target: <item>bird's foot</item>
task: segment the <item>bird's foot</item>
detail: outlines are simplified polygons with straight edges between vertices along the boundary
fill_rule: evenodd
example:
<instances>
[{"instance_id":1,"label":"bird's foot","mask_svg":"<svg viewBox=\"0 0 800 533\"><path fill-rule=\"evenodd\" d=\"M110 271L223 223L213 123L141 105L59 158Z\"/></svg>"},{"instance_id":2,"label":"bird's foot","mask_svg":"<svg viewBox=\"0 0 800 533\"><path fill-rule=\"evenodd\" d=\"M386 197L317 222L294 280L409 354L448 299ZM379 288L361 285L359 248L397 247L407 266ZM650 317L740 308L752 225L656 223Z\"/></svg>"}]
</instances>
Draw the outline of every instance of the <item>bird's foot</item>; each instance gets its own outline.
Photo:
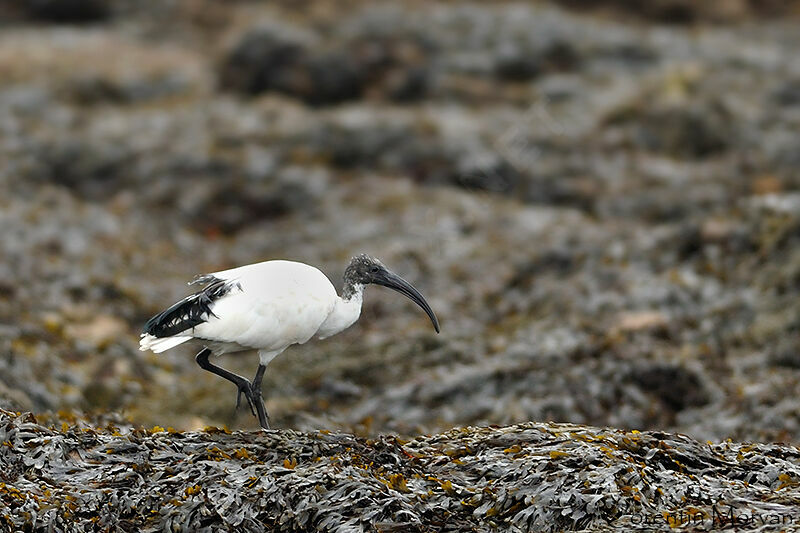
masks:
<instances>
[{"instance_id":1,"label":"bird's foot","mask_svg":"<svg viewBox=\"0 0 800 533\"><path fill-rule=\"evenodd\" d=\"M256 409L254 405L253 393L252 386L249 381L244 381L238 385L237 399L234 413L238 412L241 402L241 398L243 394L247 400L252 416L257 416Z\"/></svg>"},{"instance_id":2,"label":"bird's foot","mask_svg":"<svg viewBox=\"0 0 800 533\"><path fill-rule=\"evenodd\" d=\"M266 410L261 390L254 387L252 391L253 397L253 401L256 411L258 412L253 414L258 418L260 427L266 430L270 429L269 420L269 416Z\"/></svg>"}]
</instances>

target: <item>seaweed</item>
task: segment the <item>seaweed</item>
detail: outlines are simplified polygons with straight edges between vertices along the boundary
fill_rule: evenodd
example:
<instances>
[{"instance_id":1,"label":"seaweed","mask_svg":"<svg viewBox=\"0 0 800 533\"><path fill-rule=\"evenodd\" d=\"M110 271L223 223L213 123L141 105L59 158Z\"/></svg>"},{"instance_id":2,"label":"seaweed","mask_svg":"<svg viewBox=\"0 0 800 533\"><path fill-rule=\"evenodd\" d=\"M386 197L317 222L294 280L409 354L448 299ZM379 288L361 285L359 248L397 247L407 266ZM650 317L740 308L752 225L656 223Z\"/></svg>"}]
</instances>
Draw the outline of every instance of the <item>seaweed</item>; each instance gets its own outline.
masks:
<instances>
[{"instance_id":1,"label":"seaweed","mask_svg":"<svg viewBox=\"0 0 800 533\"><path fill-rule=\"evenodd\" d=\"M800 451L794 446L774 444L704 443L679 434L629 431L567 424L531 423L502 427L467 427L403 442L390 435L368 440L326 431L307 433L289 430L234 432L212 428L191 432L109 425L99 426L77 419L45 427L33 415L0 410L0 523L10 530L41 531L361 531L524 531L634 528L655 530L679 527L737 526L766 531L800 522Z\"/></svg>"}]
</instances>

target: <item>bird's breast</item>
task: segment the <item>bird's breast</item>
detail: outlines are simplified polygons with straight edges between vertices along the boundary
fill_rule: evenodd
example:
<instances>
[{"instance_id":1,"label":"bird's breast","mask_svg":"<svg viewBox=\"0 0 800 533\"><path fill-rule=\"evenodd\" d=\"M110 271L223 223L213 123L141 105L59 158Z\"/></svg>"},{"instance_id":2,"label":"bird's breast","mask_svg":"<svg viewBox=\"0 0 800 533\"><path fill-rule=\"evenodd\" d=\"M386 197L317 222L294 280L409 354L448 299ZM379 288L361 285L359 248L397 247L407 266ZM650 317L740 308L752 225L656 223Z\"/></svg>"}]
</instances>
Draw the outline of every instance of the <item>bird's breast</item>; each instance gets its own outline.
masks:
<instances>
[{"instance_id":1,"label":"bird's breast","mask_svg":"<svg viewBox=\"0 0 800 533\"><path fill-rule=\"evenodd\" d=\"M336 302L331 312L321 325L316 335L321 339L323 339L338 333L348 328L357 321L360 315L362 303L362 296L360 290L354 297L349 300L343 300L337 297Z\"/></svg>"}]
</instances>

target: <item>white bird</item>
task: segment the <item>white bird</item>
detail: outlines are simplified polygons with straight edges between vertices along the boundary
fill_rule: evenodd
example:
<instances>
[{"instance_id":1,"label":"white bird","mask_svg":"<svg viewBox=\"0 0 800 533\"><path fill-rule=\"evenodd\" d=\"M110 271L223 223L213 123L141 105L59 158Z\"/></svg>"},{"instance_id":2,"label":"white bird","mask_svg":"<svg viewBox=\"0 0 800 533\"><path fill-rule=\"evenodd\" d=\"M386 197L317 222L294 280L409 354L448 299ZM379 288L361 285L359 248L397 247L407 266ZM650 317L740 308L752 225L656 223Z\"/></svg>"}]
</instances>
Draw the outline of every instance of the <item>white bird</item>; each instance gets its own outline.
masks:
<instances>
[{"instance_id":1,"label":"white bird","mask_svg":"<svg viewBox=\"0 0 800 533\"><path fill-rule=\"evenodd\" d=\"M317 268L303 263L281 260L272 260L199 276L190 284L205 284L204 288L176 303L150 319L145 325L140 341L140 349L159 353L191 340L200 340L204 347L195 357L199 366L234 383L238 389L236 408L240 406L241 394L245 395L253 415L257 417L262 428L269 429L268 416L263 402L261 384L267 364L290 345L303 344L314 337L323 339L345 330L359 318L365 285L373 283L394 289L417 303L428 315L437 333L440 328L436 316L422 295L409 283L389 270L377 259L363 254L353 257L345 271L342 295L338 296L334 287L327 277ZM252 349L259 350L259 366L252 381L209 362L209 356Z\"/></svg>"}]
</instances>

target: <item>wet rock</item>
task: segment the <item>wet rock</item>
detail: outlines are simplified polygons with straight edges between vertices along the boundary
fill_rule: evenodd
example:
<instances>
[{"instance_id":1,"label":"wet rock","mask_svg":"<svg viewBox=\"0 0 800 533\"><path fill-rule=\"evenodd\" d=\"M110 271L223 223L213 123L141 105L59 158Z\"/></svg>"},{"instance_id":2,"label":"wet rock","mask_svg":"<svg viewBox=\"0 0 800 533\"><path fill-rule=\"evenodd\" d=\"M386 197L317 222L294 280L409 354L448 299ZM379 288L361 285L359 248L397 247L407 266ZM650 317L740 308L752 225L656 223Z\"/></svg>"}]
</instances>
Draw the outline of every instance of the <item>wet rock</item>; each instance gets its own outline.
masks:
<instances>
[{"instance_id":1,"label":"wet rock","mask_svg":"<svg viewBox=\"0 0 800 533\"><path fill-rule=\"evenodd\" d=\"M111 389L107 384L97 382L95 383L89 383L82 392L84 398L87 406L91 409L113 410L118 409L123 405L122 398L118 390Z\"/></svg>"},{"instance_id":2,"label":"wet rock","mask_svg":"<svg viewBox=\"0 0 800 533\"><path fill-rule=\"evenodd\" d=\"M628 68L646 68L652 66L660 57L657 51L643 43L631 43L622 41L621 43L613 43L597 51L598 59L624 65Z\"/></svg>"},{"instance_id":3,"label":"wet rock","mask_svg":"<svg viewBox=\"0 0 800 533\"><path fill-rule=\"evenodd\" d=\"M517 288L526 289L531 289L538 276L552 272L560 276L566 276L573 271L577 262L575 257L566 249L557 248L550 250L544 250L538 253L536 257L531 260L517 266L514 274L507 284L507 289L513 289Z\"/></svg>"},{"instance_id":4,"label":"wet rock","mask_svg":"<svg viewBox=\"0 0 800 533\"><path fill-rule=\"evenodd\" d=\"M109 0L31 0L26 3L26 8L30 16L35 19L59 23L84 23L101 21L109 17L112 11L110 6L114 3Z\"/></svg>"},{"instance_id":5,"label":"wet rock","mask_svg":"<svg viewBox=\"0 0 800 533\"><path fill-rule=\"evenodd\" d=\"M382 91L386 93L389 99L397 102L404 103L420 100L426 95L432 82L431 79L431 71L428 67L420 66L414 66L407 68L402 68L390 69L384 76Z\"/></svg>"},{"instance_id":6,"label":"wet rock","mask_svg":"<svg viewBox=\"0 0 800 533\"><path fill-rule=\"evenodd\" d=\"M800 81L796 80L791 80L784 82L772 92L771 97L777 104L781 106L792 107L800 105Z\"/></svg>"},{"instance_id":7,"label":"wet rock","mask_svg":"<svg viewBox=\"0 0 800 533\"><path fill-rule=\"evenodd\" d=\"M327 189L325 171L295 167L288 167L272 175L264 176L259 180L231 180L224 182L217 180L209 180L198 186L191 197L185 197L179 200L182 211L191 223L205 232L214 233L233 234L246 227L255 225L262 221L278 218L299 209L311 216L314 210L310 208Z\"/></svg>"},{"instance_id":8,"label":"wet rock","mask_svg":"<svg viewBox=\"0 0 800 533\"><path fill-rule=\"evenodd\" d=\"M366 94L400 102L417 100L425 95L430 83L430 72L426 64L425 53L419 43L389 38L359 38L314 44L320 37L305 36L297 31L293 32L269 26L248 30L226 57L220 70L220 84L224 88L252 94L273 91L297 98L311 105L329 105L358 99Z\"/></svg>"},{"instance_id":9,"label":"wet rock","mask_svg":"<svg viewBox=\"0 0 800 533\"><path fill-rule=\"evenodd\" d=\"M258 27L248 30L238 41L224 59L220 71L219 81L222 88L235 90L250 94L255 94L265 91L276 91L290 94L301 94L308 89L310 80L302 71L313 36L300 30L275 24Z\"/></svg>"},{"instance_id":10,"label":"wet rock","mask_svg":"<svg viewBox=\"0 0 800 533\"><path fill-rule=\"evenodd\" d=\"M410 167L424 164L424 155L415 150L416 146L413 142L413 133L404 125L384 123L352 125L343 124L326 124L312 138L313 146L334 165L344 168L370 168L393 160Z\"/></svg>"},{"instance_id":11,"label":"wet rock","mask_svg":"<svg viewBox=\"0 0 800 533\"><path fill-rule=\"evenodd\" d=\"M630 377L644 391L657 397L670 409L676 413L688 407L698 407L707 404L711 398L705 389L703 382L697 374L680 366L655 365L635 369Z\"/></svg>"},{"instance_id":12,"label":"wet rock","mask_svg":"<svg viewBox=\"0 0 800 533\"><path fill-rule=\"evenodd\" d=\"M488 153L467 153L457 162L456 173L451 179L452 183L467 189L483 190L498 193L511 194L521 181L520 175L515 168L496 154Z\"/></svg>"},{"instance_id":13,"label":"wet rock","mask_svg":"<svg viewBox=\"0 0 800 533\"><path fill-rule=\"evenodd\" d=\"M347 51L338 51L315 54L307 58L304 66L309 80L307 87L299 88L298 93L303 100L313 105L320 105L333 104L359 98L364 90L364 79L363 74L355 60Z\"/></svg>"},{"instance_id":14,"label":"wet rock","mask_svg":"<svg viewBox=\"0 0 800 533\"><path fill-rule=\"evenodd\" d=\"M11 388L0 381L0 409L12 411L29 411L35 408L33 402L24 391L18 388Z\"/></svg>"},{"instance_id":15,"label":"wet rock","mask_svg":"<svg viewBox=\"0 0 800 533\"><path fill-rule=\"evenodd\" d=\"M646 149L677 158L699 159L717 155L729 148L735 141L728 124L730 118L725 111L711 103L706 106L695 105L679 106L648 107L632 125L631 140Z\"/></svg>"},{"instance_id":16,"label":"wet rock","mask_svg":"<svg viewBox=\"0 0 800 533\"><path fill-rule=\"evenodd\" d=\"M800 369L800 344L795 337L789 337L779 340L774 346L770 347L770 353L769 358L771 363L775 365L795 369ZM799 328L795 328L795 335L796 333Z\"/></svg>"},{"instance_id":17,"label":"wet rock","mask_svg":"<svg viewBox=\"0 0 800 533\"><path fill-rule=\"evenodd\" d=\"M314 37L297 30L293 31L271 25L248 30L226 57L220 71L220 83L222 87L251 94L274 91L298 98L312 105L332 104L359 98L364 90L364 74L356 60L347 50L329 50L312 48Z\"/></svg>"},{"instance_id":18,"label":"wet rock","mask_svg":"<svg viewBox=\"0 0 800 533\"><path fill-rule=\"evenodd\" d=\"M201 93L210 86L204 66L196 56L174 45L155 42L139 43L105 27L85 31L77 26L43 27L36 30L19 29L15 32L4 32L1 37L0 66L5 81L4 94L16 111L42 112L45 107L30 108L38 100L49 100L51 113L47 114L48 120L61 122L68 113L66 107L59 116L52 113L52 106L65 103L83 106L107 104L111 106L132 105ZM59 140L66 141L66 135Z\"/></svg>"},{"instance_id":19,"label":"wet rock","mask_svg":"<svg viewBox=\"0 0 800 533\"><path fill-rule=\"evenodd\" d=\"M65 139L43 149L44 157L39 163L42 178L57 184L76 189L89 196L105 195L109 189L114 190L119 184L119 178L124 174L131 155L129 148L110 143L102 144L89 143L78 139Z\"/></svg>"},{"instance_id":20,"label":"wet rock","mask_svg":"<svg viewBox=\"0 0 800 533\"><path fill-rule=\"evenodd\" d=\"M24 352L20 354L21 350L12 350L7 346L0 346L3 350L0 354L0 371L3 377L0 393L3 402L11 409L33 409L38 411L50 409L57 404L57 400L35 376L33 366Z\"/></svg>"},{"instance_id":21,"label":"wet rock","mask_svg":"<svg viewBox=\"0 0 800 533\"><path fill-rule=\"evenodd\" d=\"M495 74L502 79L514 81L524 81L532 79L539 75L542 71L542 67L540 58L532 55L512 44L502 46L497 56L497 62L495 66Z\"/></svg>"},{"instance_id":22,"label":"wet rock","mask_svg":"<svg viewBox=\"0 0 800 533\"><path fill-rule=\"evenodd\" d=\"M119 105L149 102L189 92L194 88L191 82L179 73L172 73L143 79L125 80L116 80L105 77L84 77L71 80L60 88L60 92L80 104L114 104Z\"/></svg>"},{"instance_id":23,"label":"wet rock","mask_svg":"<svg viewBox=\"0 0 800 533\"><path fill-rule=\"evenodd\" d=\"M782 12L791 11L791 2L755 2L744 0L734 0L705 4L700 4L686 0L657 0L646 3L641 3L629 0L558 0L561 4L579 9L614 10L626 15L634 15L659 22L674 24L685 24L702 21L727 22L741 21L747 17L755 14L774 15Z\"/></svg>"}]
</instances>

